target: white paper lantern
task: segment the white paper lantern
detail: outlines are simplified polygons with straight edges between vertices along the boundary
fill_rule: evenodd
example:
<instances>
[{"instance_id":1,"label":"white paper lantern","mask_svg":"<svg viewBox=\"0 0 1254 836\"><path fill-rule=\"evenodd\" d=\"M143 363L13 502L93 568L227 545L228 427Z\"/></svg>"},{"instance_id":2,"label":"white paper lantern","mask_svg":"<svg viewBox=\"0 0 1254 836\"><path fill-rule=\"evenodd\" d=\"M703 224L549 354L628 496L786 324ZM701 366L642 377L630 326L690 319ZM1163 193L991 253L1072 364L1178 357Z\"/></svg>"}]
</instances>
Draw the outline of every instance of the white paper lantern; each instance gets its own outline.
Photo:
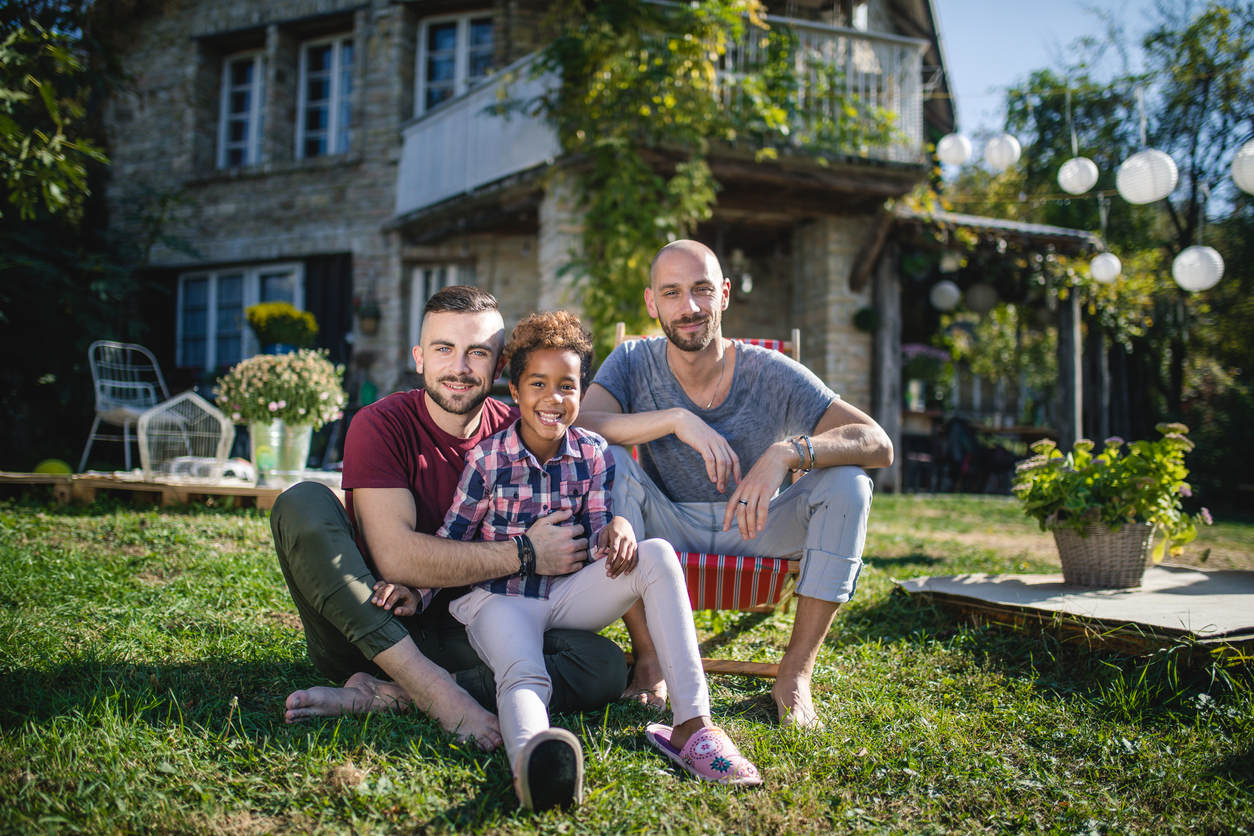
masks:
<instances>
[{"instance_id":1,"label":"white paper lantern","mask_svg":"<svg viewBox=\"0 0 1254 836\"><path fill-rule=\"evenodd\" d=\"M1107 252L1101 254L1094 258L1090 265L1090 272L1094 280L1103 283L1110 283L1115 281L1121 273L1122 264L1119 258L1112 253Z\"/></svg>"},{"instance_id":2,"label":"white paper lantern","mask_svg":"<svg viewBox=\"0 0 1254 836\"><path fill-rule=\"evenodd\" d=\"M1066 192L1076 195L1084 194L1092 188L1097 182L1099 171L1095 163L1088 158L1076 157L1066 161L1059 170L1058 179L1059 184Z\"/></svg>"},{"instance_id":3,"label":"white paper lantern","mask_svg":"<svg viewBox=\"0 0 1254 836\"><path fill-rule=\"evenodd\" d=\"M972 150L972 145L970 140L964 135L957 133L950 133L943 137L937 144L936 153L941 162L953 165L961 165L971 158Z\"/></svg>"},{"instance_id":4,"label":"white paper lantern","mask_svg":"<svg viewBox=\"0 0 1254 836\"><path fill-rule=\"evenodd\" d=\"M951 310L957 305L961 298L961 292L959 288L953 281L943 280L933 286L929 294L929 299L934 308L943 311Z\"/></svg>"},{"instance_id":5,"label":"white paper lantern","mask_svg":"<svg viewBox=\"0 0 1254 836\"><path fill-rule=\"evenodd\" d=\"M991 285L981 283L972 286L966 294L967 308L978 314L985 314L992 310L999 303L999 297L997 292Z\"/></svg>"},{"instance_id":6,"label":"white paper lantern","mask_svg":"<svg viewBox=\"0 0 1254 836\"><path fill-rule=\"evenodd\" d=\"M1231 166L1231 174L1236 185L1243 191L1254 194L1254 139L1241 147L1234 157Z\"/></svg>"},{"instance_id":7,"label":"white paper lantern","mask_svg":"<svg viewBox=\"0 0 1254 836\"><path fill-rule=\"evenodd\" d=\"M1216 285L1222 277L1224 269L1223 259L1217 251L1207 246L1191 246L1180 253L1173 262L1172 275L1178 285L1186 291L1195 292L1208 289Z\"/></svg>"},{"instance_id":8,"label":"white paper lantern","mask_svg":"<svg viewBox=\"0 0 1254 836\"><path fill-rule=\"evenodd\" d=\"M1176 165L1169 155L1154 148L1137 153L1123 162L1117 171L1116 184L1118 192L1128 203L1139 204L1150 203L1164 198L1172 192L1177 184L1178 172Z\"/></svg>"},{"instance_id":9,"label":"white paper lantern","mask_svg":"<svg viewBox=\"0 0 1254 836\"><path fill-rule=\"evenodd\" d=\"M984 151L985 160L991 169L998 172L1003 171L1019 160L1021 151L1020 145L1016 138L1009 134L1004 134L988 141L985 146Z\"/></svg>"}]
</instances>

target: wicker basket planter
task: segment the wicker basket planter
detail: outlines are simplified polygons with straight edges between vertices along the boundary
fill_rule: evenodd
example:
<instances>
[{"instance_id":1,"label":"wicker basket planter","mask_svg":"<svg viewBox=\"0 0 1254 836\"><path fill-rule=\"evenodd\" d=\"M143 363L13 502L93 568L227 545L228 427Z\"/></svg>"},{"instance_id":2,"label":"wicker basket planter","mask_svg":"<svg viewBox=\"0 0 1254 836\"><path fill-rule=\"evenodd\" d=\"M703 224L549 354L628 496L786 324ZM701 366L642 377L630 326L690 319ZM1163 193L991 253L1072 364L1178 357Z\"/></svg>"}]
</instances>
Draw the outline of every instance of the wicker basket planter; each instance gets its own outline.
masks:
<instances>
[{"instance_id":1,"label":"wicker basket planter","mask_svg":"<svg viewBox=\"0 0 1254 836\"><path fill-rule=\"evenodd\" d=\"M1149 556L1154 527L1147 523L1131 523L1123 525L1118 532L1112 533L1103 523L1085 526L1084 535L1071 528L1054 529L1053 533L1058 550L1065 582L1070 585L1100 588L1128 588L1140 586Z\"/></svg>"}]
</instances>

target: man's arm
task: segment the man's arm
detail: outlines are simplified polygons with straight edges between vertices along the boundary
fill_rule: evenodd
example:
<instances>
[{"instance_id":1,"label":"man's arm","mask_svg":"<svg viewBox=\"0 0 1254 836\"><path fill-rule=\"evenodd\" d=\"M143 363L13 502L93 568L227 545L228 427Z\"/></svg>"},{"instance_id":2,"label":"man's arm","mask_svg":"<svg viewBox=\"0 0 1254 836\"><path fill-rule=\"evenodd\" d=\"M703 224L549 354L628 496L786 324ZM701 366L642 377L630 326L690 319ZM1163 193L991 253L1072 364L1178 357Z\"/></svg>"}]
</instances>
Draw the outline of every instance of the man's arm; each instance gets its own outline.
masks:
<instances>
[{"instance_id":1,"label":"man's arm","mask_svg":"<svg viewBox=\"0 0 1254 836\"><path fill-rule=\"evenodd\" d=\"M416 532L417 513L412 493L404 488L358 488L353 491L353 502L358 525L367 548L380 574L388 580L414 587L430 588L463 586L500 577L518 571L517 547L514 542L459 542ZM587 555L587 542L580 527L556 525L569 517L571 512L560 511L538 520L527 532L537 551L537 572L543 575L564 575L577 570Z\"/></svg>"},{"instance_id":2,"label":"man's arm","mask_svg":"<svg viewBox=\"0 0 1254 836\"><path fill-rule=\"evenodd\" d=\"M645 443L672 434L698 452L704 460L709 478L716 483L720 492L725 491L730 479L739 480L741 475L739 458L728 442L704 421L688 410L679 408L637 413L623 413L621 406L611 393L599 384L592 383L582 401L576 425L597 432L612 444L627 446Z\"/></svg>"},{"instance_id":3,"label":"man's arm","mask_svg":"<svg viewBox=\"0 0 1254 836\"><path fill-rule=\"evenodd\" d=\"M886 433L869 415L837 398L828 407L818 422L810 439L814 454L813 469L847 465L874 468L888 467L893 462L893 447ZM770 501L790 470L809 462L809 450L804 441L798 442L806 456L799 456L796 445L786 439L769 446L729 499L724 519L724 531L734 523L738 524L743 537L750 539L765 526Z\"/></svg>"}]
</instances>

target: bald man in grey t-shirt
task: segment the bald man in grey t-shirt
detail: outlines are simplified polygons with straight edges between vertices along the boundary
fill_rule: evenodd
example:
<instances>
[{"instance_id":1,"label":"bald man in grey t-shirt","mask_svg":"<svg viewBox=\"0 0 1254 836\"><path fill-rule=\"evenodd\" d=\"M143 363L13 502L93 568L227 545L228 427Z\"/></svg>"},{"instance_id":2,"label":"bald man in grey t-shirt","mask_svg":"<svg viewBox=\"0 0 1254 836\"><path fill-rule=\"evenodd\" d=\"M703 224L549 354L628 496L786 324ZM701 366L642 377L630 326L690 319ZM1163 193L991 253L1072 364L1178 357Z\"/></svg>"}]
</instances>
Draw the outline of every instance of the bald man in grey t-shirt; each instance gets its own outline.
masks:
<instances>
[{"instance_id":1,"label":"bald man in grey t-shirt","mask_svg":"<svg viewBox=\"0 0 1254 836\"><path fill-rule=\"evenodd\" d=\"M614 511L630 520L638 538L663 537L680 550L801 559L794 629L772 692L783 724L811 727L821 725L809 691L815 659L840 604L849 600L856 587L871 497L871 483L863 468L888 466L892 460L892 443L868 415L845 403L808 370L779 353L727 341L721 334L721 312L726 309L730 288L712 251L695 241L677 241L664 248L654 260L645 299L650 315L658 320L666 337L623 343L606 359L584 398L578 423L603 435L613 444L638 447L639 464L623 449L616 450L617 475L613 493ZM664 685L641 607L625 616L637 661L629 693L645 701L664 700ZM792 471L806 474L776 496Z\"/></svg>"}]
</instances>

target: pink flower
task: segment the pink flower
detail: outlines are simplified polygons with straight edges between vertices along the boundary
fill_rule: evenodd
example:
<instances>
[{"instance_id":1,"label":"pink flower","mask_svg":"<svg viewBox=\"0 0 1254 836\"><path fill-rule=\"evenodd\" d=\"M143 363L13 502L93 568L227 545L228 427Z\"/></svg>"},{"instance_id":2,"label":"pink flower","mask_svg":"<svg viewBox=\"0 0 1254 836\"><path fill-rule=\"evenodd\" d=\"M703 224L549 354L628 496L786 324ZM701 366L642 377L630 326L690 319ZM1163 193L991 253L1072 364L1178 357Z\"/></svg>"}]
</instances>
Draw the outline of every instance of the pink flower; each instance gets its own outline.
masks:
<instances>
[{"instance_id":1,"label":"pink flower","mask_svg":"<svg viewBox=\"0 0 1254 836\"><path fill-rule=\"evenodd\" d=\"M1208 525L1213 525L1213 518L1211 514L1207 508L1203 507L1200 512L1199 515L1204 522Z\"/></svg>"},{"instance_id":2,"label":"pink flower","mask_svg":"<svg viewBox=\"0 0 1254 836\"><path fill-rule=\"evenodd\" d=\"M269 402L268 409L272 412L276 412L280 408L278 403L274 402Z\"/></svg>"},{"instance_id":3,"label":"pink flower","mask_svg":"<svg viewBox=\"0 0 1254 836\"><path fill-rule=\"evenodd\" d=\"M1192 496L1192 492L1188 485L1184 484L1181 484L1178 489L1178 493L1182 496L1187 498Z\"/></svg>"}]
</instances>

